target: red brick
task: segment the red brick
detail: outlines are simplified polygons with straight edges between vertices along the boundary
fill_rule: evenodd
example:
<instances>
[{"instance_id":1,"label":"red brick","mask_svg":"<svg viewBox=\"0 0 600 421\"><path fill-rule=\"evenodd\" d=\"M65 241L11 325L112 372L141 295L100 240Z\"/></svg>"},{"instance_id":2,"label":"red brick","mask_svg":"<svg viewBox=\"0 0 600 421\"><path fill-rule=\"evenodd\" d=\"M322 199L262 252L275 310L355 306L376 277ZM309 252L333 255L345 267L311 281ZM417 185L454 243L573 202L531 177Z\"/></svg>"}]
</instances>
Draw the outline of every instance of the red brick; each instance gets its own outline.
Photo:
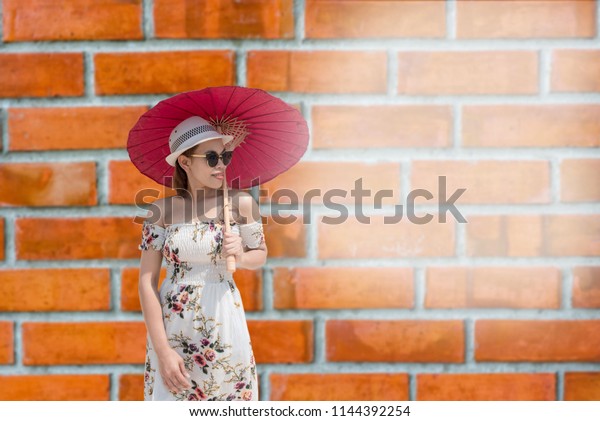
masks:
<instances>
[{"instance_id":1,"label":"red brick","mask_svg":"<svg viewBox=\"0 0 600 421\"><path fill-rule=\"evenodd\" d=\"M573 400L580 401L600 401L600 372L566 372L564 376L564 400L569 401Z\"/></svg>"},{"instance_id":2,"label":"red brick","mask_svg":"<svg viewBox=\"0 0 600 421\"><path fill-rule=\"evenodd\" d=\"M446 373L442 374L417 374L417 399L421 401L492 401L524 401L555 400L556 394L556 376L552 373L488 373L484 374L476 373Z\"/></svg>"},{"instance_id":3,"label":"red brick","mask_svg":"<svg viewBox=\"0 0 600 421\"><path fill-rule=\"evenodd\" d=\"M278 309L313 309L412 308L414 304L414 293L413 272L411 268L347 267L302 267L292 268L280 267L274 269L273 275L274 301L274 307Z\"/></svg>"},{"instance_id":4,"label":"red brick","mask_svg":"<svg viewBox=\"0 0 600 421\"><path fill-rule=\"evenodd\" d=\"M294 215L291 222L286 222L288 216L284 213L281 218L281 222L278 218L271 216L267 217L267 222L263 224L265 239L268 250L268 256L271 258L288 257L306 257L306 230L304 222L301 216Z\"/></svg>"},{"instance_id":5,"label":"red brick","mask_svg":"<svg viewBox=\"0 0 600 421\"><path fill-rule=\"evenodd\" d=\"M3 182L0 186L0 207L23 206L35 207L44 206L88 206L97 204L96 175L96 164L92 162L51 162L39 163L35 162L9 163L0 163L0 178Z\"/></svg>"},{"instance_id":6,"label":"red brick","mask_svg":"<svg viewBox=\"0 0 600 421\"><path fill-rule=\"evenodd\" d=\"M561 178L560 182L561 190L561 201L566 202L587 202L600 201L600 183L597 181L600 180L600 159L566 159L561 162L560 171L561 169Z\"/></svg>"},{"instance_id":7,"label":"red brick","mask_svg":"<svg viewBox=\"0 0 600 421\"><path fill-rule=\"evenodd\" d=\"M573 270L572 306L578 308L600 308L600 266L589 266L587 267L574 267Z\"/></svg>"},{"instance_id":8,"label":"red brick","mask_svg":"<svg viewBox=\"0 0 600 421\"><path fill-rule=\"evenodd\" d=\"M330 222L326 223L320 220L318 227L318 247L320 259L331 259L344 258L348 259L365 258L400 258L434 256L452 256L455 252L455 225L451 223L442 223L438 221L438 215L434 215L430 222L423 224L412 223L404 216L400 222L385 223L384 216L378 215L364 215L370 222L360 222L355 216L349 216L347 220L342 222ZM386 215L391 220L394 215Z\"/></svg>"},{"instance_id":9,"label":"red brick","mask_svg":"<svg viewBox=\"0 0 600 421\"><path fill-rule=\"evenodd\" d=\"M0 80L0 97L13 97L17 98L36 97L80 96L84 94L83 53L28 53L20 52L18 53L0 53L0 72L3 76Z\"/></svg>"},{"instance_id":10,"label":"red brick","mask_svg":"<svg viewBox=\"0 0 600 421\"><path fill-rule=\"evenodd\" d=\"M387 54L383 51L300 51L270 50L268 51L249 51L247 55L247 86L270 91L288 91L302 93L358 93L385 94L387 81Z\"/></svg>"},{"instance_id":11,"label":"red brick","mask_svg":"<svg viewBox=\"0 0 600 421\"><path fill-rule=\"evenodd\" d=\"M10 269L0 270L0 294L3 298L0 302L0 311L8 312L37 311L98 311L110 309L110 269L47 268L35 269Z\"/></svg>"},{"instance_id":12,"label":"red brick","mask_svg":"<svg viewBox=\"0 0 600 421\"><path fill-rule=\"evenodd\" d=\"M550 78L550 90L553 92L564 92L568 93L585 92L600 92L600 79L598 76L600 73L600 50L596 49L586 49L582 50L572 49L558 49L552 51L551 66L552 72Z\"/></svg>"},{"instance_id":13,"label":"red brick","mask_svg":"<svg viewBox=\"0 0 600 421\"><path fill-rule=\"evenodd\" d=\"M596 35L594 0L560 1L471 1L459 0L456 4L456 38L465 39L476 39L480 38L489 39L565 38L590 38ZM560 25L555 24L560 21Z\"/></svg>"},{"instance_id":14,"label":"red brick","mask_svg":"<svg viewBox=\"0 0 600 421\"><path fill-rule=\"evenodd\" d=\"M324 374L319 373L295 374L274 373L270 375L271 392L269 401L377 401L381 400L394 401L405 401L409 399L408 382L408 375L400 373L346 373Z\"/></svg>"},{"instance_id":15,"label":"red brick","mask_svg":"<svg viewBox=\"0 0 600 421\"><path fill-rule=\"evenodd\" d=\"M374 196L383 191L387 193L385 197L379 198L379 205L390 205L400 203L400 167L398 163L390 163L336 162L310 162L304 161L298 163L289 170L268 182L261 185L261 191L265 191L266 197L261 199L261 203L272 201L276 203L287 204L309 203L322 205L325 201L325 195L331 201L342 204L367 204L371 206L375 203ZM370 190L369 196L362 197L359 202L352 192L356 187L357 183L362 186L362 190ZM341 194L337 194L334 190L342 190ZM327 195L336 193L332 198Z\"/></svg>"},{"instance_id":16,"label":"red brick","mask_svg":"<svg viewBox=\"0 0 600 421\"><path fill-rule=\"evenodd\" d=\"M463 146L472 147L498 147L502 148L513 147L589 147L600 146L600 105L588 104L559 104L555 105L489 105L463 106L462 131L461 136ZM508 132L505 127L511 127Z\"/></svg>"},{"instance_id":17,"label":"red brick","mask_svg":"<svg viewBox=\"0 0 600 421\"><path fill-rule=\"evenodd\" d=\"M455 194L460 194L455 203L458 208L463 204L480 204L549 203L551 199L550 184L550 167L548 161L540 160L515 161L475 160L454 160L450 161L440 160L416 160L412 162L411 185L412 189L425 189L433 195L432 199L420 197L416 198L415 204L434 203L440 203L444 198L448 199ZM440 195L440 184L445 185L446 195ZM458 190L467 189L461 194ZM441 181L441 177L445 177L445 181Z\"/></svg>"},{"instance_id":18,"label":"red brick","mask_svg":"<svg viewBox=\"0 0 600 421\"><path fill-rule=\"evenodd\" d=\"M5 0L3 4L4 14L3 24L5 29L4 42L27 41L95 40L108 40L143 39L142 26L142 0L104 0L100 2L93 0L65 0L58 2L54 2L46 0L29 0L25 6L21 0Z\"/></svg>"},{"instance_id":19,"label":"red brick","mask_svg":"<svg viewBox=\"0 0 600 421\"><path fill-rule=\"evenodd\" d=\"M129 322L113 321L111 322L81 322L75 323L59 322L55 323L33 322L26 322L22 323L23 365L58 365L81 364L143 364L145 356L145 345L147 334L144 322Z\"/></svg>"},{"instance_id":20,"label":"red brick","mask_svg":"<svg viewBox=\"0 0 600 421\"><path fill-rule=\"evenodd\" d=\"M447 106L415 105L371 105L367 106L345 105L316 105L311 108L312 112L312 148L317 149L360 148L447 148L451 146L452 117L451 108Z\"/></svg>"},{"instance_id":21,"label":"red brick","mask_svg":"<svg viewBox=\"0 0 600 421\"><path fill-rule=\"evenodd\" d=\"M475 360L480 361L565 362L570 361L581 362L585 361L596 362L600 361L600 337L597 333L600 328L600 320L475 320Z\"/></svg>"},{"instance_id":22,"label":"red brick","mask_svg":"<svg viewBox=\"0 0 600 421\"><path fill-rule=\"evenodd\" d=\"M308 363L313 361L314 335L314 330L312 321L308 320L282 320L278 321L262 320L248 320L248 326L251 338L253 351L257 363Z\"/></svg>"},{"instance_id":23,"label":"red brick","mask_svg":"<svg viewBox=\"0 0 600 421\"><path fill-rule=\"evenodd\" d=\"M5 258L4 245L4 219L0 217L0 260L4 260Z\"/></svg>"},{"instance_id":24,"label":"red brick","mask_svg":"<svg viewBox=\"0 0 600 421\"><path fill-rule=\"evenodd\" d=\"M110 161L108 165L109 173L109 204L136 204L141 205L156 200L156 199L175 195L175 190L174 190L156 182L141 173L133 164L130 159L123 161Z\"/></svg>"},{"instance_id":25,"label":"red brick","mask_svg":"<svg viewBox=\"0 0 600 421\"><path fill-rule=\"evenodd\" d=\"M195 51L126 52L116 53L97 53L94 57L96 94L101 95L126 94L144 94L177 93L194 90L209 86L230 85L235 84L234 52L225 50L203 50Z\"/></svg>"},{"instance_id":26,"label":"red brick","mask_svg":"<svg viewBox=\"0 0 600 421\"><path fill-rule=\"evenodd\" d=\"M468 256L497 256L520 257L553 256L595 256L600 255L600 243L596 234L600 228L600 218L596 215L579 214L581 215L498 215L466 216L468 223L466 230L467 236L466 247Z\"/></svg>"},{"instance_id":27,"label":"red brick","mask_svg":"<svg viewBox=\"0 0 600 421\"><path fill-rule=\"evenodd\" d=\"M82 375L74 374L44 374L40 375L20 375L0 376L0 400L7 401L110 401L110 379L108 374L88 374Z\"/></svg>"},{"instance_id":28,"label":"red brick","mask_svg":"<svg viewBox=\"0 0 600 421\"><path fill-rule=\"evenodd\" d=\"M561 292L561 276L559 268L545 267L534 268L506 267L428 267L427 272L425 308L536 308L559 309Z\"/></svg>"},{"instance_id":29,"label":"red brick","mask_svg":"<svg viewBox=\"0 0 600 421\"><path fill-rule=\"evenodd\" d=\"M133 217L87 217L85 218L17 218L15 226L15 243L17 259L31 260L40 259L83 259L138 258L140 253L137 246L141 240L141 226L133 221Z\"/></svg>"},{"instance_id":30,"label":"red brick","mask_svg":"<svg viewBox=\"0 0 600 421\"><path fill-rule=\"evenodd\" d=\"M12 321L0 321L0 365L5 364L14 364L14 330Z\"/></svg>"},{"instance_id":31,"label":"red brick","mask_svg":"<svg viewBox=\"0 0 600 421\"><path fill-rule=\"evenodd\" d=\"M458 320L327 320L325 328L326 332L326 355L327 361L334 362L413 362L460 363L464 362L464 326L462 321Z\"/></svg>"},{"instance_id":32,"label":"red brick","mask_svg":"<svg viewBox=\"0 0 600 421\"><path fill-rule=\"evenodd\" d=\"M445 6L443 2L431 1L422 2L408 1L372 1L340 0L307 0L305 10L306 38L380 38L403 37L432 38L445 38Z\"/></svg>"},{"instance_id":33,"label":"red brick","mask_svg":"<svg viewBox=\"0 0 600 421\"><path fill-rule=\"evenodd\" d=\"M293 0L284 0L261 2L244 2L229 0L214 2L192 2L184 0L155 0L154 5L154 12L155 32L157 38L191 38L214 39L232 38L243 39L294 39L294 23Z\"/></svg>"},{"instance_id":34,"label":"red brick","mask_svg":"<svg viewBox=\"0 0 600 421\"><path fill-rule=\"evenodd\" d=\"M531 51L406 51L397 53L398 65L398 94L413 95L454 95L501 94L538 94L538 82L539 74L537 52Z\"/></svg>"},{"instance_id":35,"label":"red brick","mask_svg":"<svg viewBox=\"0 0 600 421\"><path fill-rule=\"evenodd\" d=\"M145 106L103 107L16 108L8 109L8 130L10 142L9 147L10 151L96 149L125 148L129 131L135 124L141 115L149 109Z\"/></svg>"},{"instance_id":36,"label":"red brick","mask_svg":"<svg viewBox=\"0 0 600 421\"><path fill-rule=\"evenodd\" d=\"M123 374L119 376L119 401L144 401L144 374Z\"/></svg>"}]
</instances>

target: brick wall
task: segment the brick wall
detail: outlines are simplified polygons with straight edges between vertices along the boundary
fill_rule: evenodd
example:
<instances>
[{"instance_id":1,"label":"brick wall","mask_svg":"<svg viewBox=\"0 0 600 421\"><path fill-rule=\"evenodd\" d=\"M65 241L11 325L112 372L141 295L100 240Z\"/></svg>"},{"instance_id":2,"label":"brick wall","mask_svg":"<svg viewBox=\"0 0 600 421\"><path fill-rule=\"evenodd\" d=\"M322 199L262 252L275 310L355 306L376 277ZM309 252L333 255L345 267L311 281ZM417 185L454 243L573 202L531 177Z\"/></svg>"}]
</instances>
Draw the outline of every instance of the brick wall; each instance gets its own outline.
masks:
<instances>
[{"instance_id":1,"label":"brick wall","mask_svg":"<svg viewBox=\"0 0 600 421\"><path fill-rule=\"evenodd\" d=\"M248 1L120 0L92 1L2 0L0 58L0 399L141 400L145 331L137 291L140 227L131 220L139 211L133 199L138 189L158 186L134 170L125 148L127 135L137 118L160 100L186 90L229 84L265 89L302 110L311 131L310 148L300 163L260 189L292 188L301 199L313 188L323 192L312 204L309 223L277 224L270 213L271 194L260 196L270 257L263 270L234 273L243 297L258 366L261 400L330 399L383 400L511 400L600 399L600 65L599 6L597 1L366 1L282 0ZM377 210L372 197L362 200L371 223L360 223L353 198L333 199L349 208L350 218L341 224L325 223L321 217L340 215L322 203L323 193L336 187L350 192L362 176L364 189L393 191ZM391 225L384 219L416 189L427 189L433 197L417 200L416 214L435 216L428 224L416 224L405 218ZM439 221L439 179L445 175L447 194L466 189L456 203L467 224L449 214L445 222Z\"/></svg>"}]
</instances>

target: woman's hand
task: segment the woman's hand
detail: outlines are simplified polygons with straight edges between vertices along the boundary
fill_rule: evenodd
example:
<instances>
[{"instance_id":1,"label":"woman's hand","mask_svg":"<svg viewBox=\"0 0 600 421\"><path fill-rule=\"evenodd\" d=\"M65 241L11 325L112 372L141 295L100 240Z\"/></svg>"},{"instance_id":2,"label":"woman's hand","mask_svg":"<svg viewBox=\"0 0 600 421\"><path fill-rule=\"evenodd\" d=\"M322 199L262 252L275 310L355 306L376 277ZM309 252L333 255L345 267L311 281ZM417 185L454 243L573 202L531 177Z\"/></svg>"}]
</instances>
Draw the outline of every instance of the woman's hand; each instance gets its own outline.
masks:
<instances>
[{"instance_id":1,"label":"woman's hand","mask_svg":"<svg viewBox=\"0 0 600 421\"><path fill-rule=\"evenodd\" d=\"M190 376L186 371L183 359L174 349L170 348L163 354L158 356L159 361L159 371L165 385L172 393L182 392L183 391L191 388L192 386L188 379Z\"/></svg>"},{"instance_id":2,"label":"woman's hand","mask_svg":"<svg viewBox=\"0 0 600 421\"><path fill-rule=\"evenodd\" d=\"M224 236L222 252L225 258L231 255L235 256L237 262L239 262L244 252L243 249L242 240L240 235L236 233L229 231L229 232L224 230Z\"/></svg>"}]
</instances>

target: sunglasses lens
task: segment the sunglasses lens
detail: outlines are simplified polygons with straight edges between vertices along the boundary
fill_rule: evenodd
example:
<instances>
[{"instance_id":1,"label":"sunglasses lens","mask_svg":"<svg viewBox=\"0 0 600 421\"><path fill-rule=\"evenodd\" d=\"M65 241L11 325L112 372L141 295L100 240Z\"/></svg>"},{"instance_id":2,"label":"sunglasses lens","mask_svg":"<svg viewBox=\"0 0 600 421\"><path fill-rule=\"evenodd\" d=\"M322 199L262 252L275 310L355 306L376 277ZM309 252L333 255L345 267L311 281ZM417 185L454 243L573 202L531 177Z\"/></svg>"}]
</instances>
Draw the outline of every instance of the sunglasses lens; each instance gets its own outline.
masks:
<instances>
[{"instance_id":1,"label":"sunglasses lens","mask_svg":"<svg viewBox=\"0 0 600 421\"><path fill-rule=\"evenodd\" d=\"M206 158L209 166L211 167L215 167L218 163L219 156L214 152L211 152L207 154Z\"/></svg>"},{"instance_id":2,"label":"sunglasses lens","mask_svg":"<svg viewBox=\"0 0 600 421\"><path fill-rule=\"evenodd\" d=\"M222 157L224 165L228 165L232 158L233 152L231 151L227 151L222 154Z\"/></svg>"}]
</instances>

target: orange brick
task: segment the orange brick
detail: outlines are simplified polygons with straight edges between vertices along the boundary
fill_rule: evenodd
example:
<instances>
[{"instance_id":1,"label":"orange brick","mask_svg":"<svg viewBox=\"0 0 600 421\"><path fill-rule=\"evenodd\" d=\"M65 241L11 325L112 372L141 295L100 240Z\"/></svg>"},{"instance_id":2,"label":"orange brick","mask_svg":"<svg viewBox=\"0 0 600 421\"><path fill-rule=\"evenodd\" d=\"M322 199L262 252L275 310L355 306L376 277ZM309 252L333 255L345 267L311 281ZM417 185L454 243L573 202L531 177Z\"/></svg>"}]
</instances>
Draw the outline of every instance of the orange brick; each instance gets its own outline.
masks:
<instances>
[{"instance_id":1,"label":"orange brick","mask_svg":"<svg viewBox=\"0 0 600 421\"><path fill-rule=\"evenodd\" d=\"M417 399L421 401L443 401L486 401L490 400L503 401L525 401L555 400L556 392L556 376L552 373L537 373L533 374L525 373L489 373L485 374L475 373L445 373L443 374L417 374Z\"/></svg>"},{"instance_id":2,"label":"orange brick","mask_svg":"<svg viewBox=\"0 0 600 421\"><path fill-rule=\"evenodd\" d=\"M589 147L600 146L600 105L588 104L562 104L558 105L488 105L464 106L462 116L462 145L469 147ZM510 126L510 130L505 129Z\"/></svg>"},{"instance_id":3,"label":"orange brick","mask_svg":"<svg viewBox=\"0 0 600 421\"><path fill-rule=\"evenodd\" d=\"M600 266L589 266L587 267L577 267L573 268L572 306L579 308L600 308Z\"/></svg>"},{"instance_id":4,"label":"orange brick","mask_svg":"<svg viewBox=\"0 0 600 421\"><path fill-rule=\"evenodd\" d=\"M600 50L596 49L584 50L570 49L560 50L552 50L552 60L551 67L552 71L550 79L550 90L553 92L600 92L600 79L598 76L600 73Z\"/></svg>"},{"instance_id":5,"label":"orange brick","mask_svg":"<svg viewBox=\"0 0 600 421\"><path fill-rule=\"evenodd\" d=\"M382 2L374 1L334 0L307 0L305 14L306 38L362 38L407 37L430 38L445 38L445 6L443 2L388 1Z\"/></svg>"},{"instance_id":6,"label":"orange brick","mask_svg":"<svg viewBox=\"0 0 600 421\"><path fill-rule=\"evenodd\" d=\"M462 204L480 204L549 203L551 199L550 184L550 166L548 161L541 160L513 161L477 160L454 160L450 161L440 160L416 160L412 162L411 189L425 189L433 195L433 199L416 197L415 204L426 204L441 203L441 200L449 200L453 195L456 200L455 205L459 210ZM441 194L441 186L445 186L446 194ZM462 188L467 190L461 193Z\"/></svg>"},{"instance_id":7,"label":"orange brick","mask_svg":"<svg viewBox=\"0 0 600 421\"><path fill-rule=\"evenodd\" d=\"M119 401L144 401L144 374L124 374L119 376Z\"/></svg>"},{"instance_id":8,"label":"orange brick","mask_svg":"<svg viewBox=\"0 0 600 421\"><path fill-rule=\"evenodd\" d=\"M86 218L17 218L15 226L15 243L17 259L29 260L34 259L85 259L138 258L140 254L137 246L141 240L141 224L134 223L132 217L88 217Z\"/></svg>"},{"instance_id":9,"label":"orange brick","mask_svg":"<svg viewBox=\"0 0 600 421\"><path fill-rule=\"evenodd\" d=\"M16 0L5 0L3 4L4 14L4 42L22 41L71 40L106 40L143 39L142 26L142 0L130 0L125 2L120 0L104 0L100 2L93 0L70 0L58 2L43 0L29 0L25 7L22 1Z\"/></svg>"},{"instance_id":10,"label":"orange brick","mask_svg":"<svg viewBox=\"0 0 600 421\"><path fill-rule=\"evenodd\" d=\"M10 142L9 149L13 151L91 149L126 148L128 133L139 118L149 108L142 106L128 106L126 107L70 107L48 108L9 108L8 113L8 130Z\"/></svg>"},{"instance_id":11,"label":"orange brick","mask_svg":"<svg viewBox=\"0 0 600 421\"><path fill-rule=\"evenodd\" d=\"M456 4L456 12L457 38L472 39L483 38L487 39L504 38L571 38L582 37L589 38L595 36L595 12L593 0L564 1L529 1L525 0L508 2L500 1L469 1L459 0ZM559 20L561 25L555 25Z\"/></svg>"},{"instance_id":12,"label":"orange brick","mask_svg":"<svg viewBox=\"0 0 600 421\"><path fill-rule=\"evenodd\" d=\"M21 206L37 207L42 206L88 206L97 204L96 175L96 164L92 162L53 162L39 163L35 162L15 163L5 163L0 163L0 177L3 181L0 187L0 207Z\"/></svg>"},{"instance_id":13,"label":"orange brick","mask_svg":"<svg viewBox=\"0 0 600 421\"><path fill-rule=\"evenodd\" d=\"M405 401L409 399L408 384L408 375L400 373L366 373L304 374L283 374L275 373L270 375L271 393L269 401L369 401L374 400Z\"/></svg>"},{"instance_id":14,"label":"orange brick","mask_svg":"<svg viewBox=\"0 0 600 421\"><path fill-rule=\"evenodd\" d=\"M0 260L4 260L5 256L4 247L4 219L2 218L0 218Z\"/></svg>"},{"instance_id":15,"label":"orange brick","mask_svg":"<svg viewBox=\"0 0 600 421\"><path fill-rule=\"evenodd\" d=\"M249 51L247 55L247 86L270 91L288 91L302 93L386 93L387 54L383 51L270 51Z\"/></svg>"},{"instance_id":16,"label":"orange brick","mask_svg":"<svg viewBox=\"0 0 600 421\"><path fill-rule=\"evenodd\" d=\"M413 362L460 363L464 362L464 326L462 321L458 320L328 320L325 327L326 333L326 347L327 361L334 362Z\"/></svg>"},{"instance_id":17,"label":"orange brick","mask_svg":"<svg viewBox=\"0 0 600 421\"><path fill-rule=\"evenodd\" d=\"M313 309L410 308L414 306L414 295L413 272L411 268L341 267L305 267L289 268L282 267L274 269L273 277L274 287L274 307L278 309Z\"/></svg>"},{"instance_id":18,"label":"orange brick","mask_svg":"<svg viewBox=\"0 0 600 421\"><path fill-rule=\"evenodd\" d=\"M157 38L187 38L220 39L226 38L249 39L259 38L264 39L294 39L294 23L293 0L283 0L263 2L242 2L231 0L212 2L191 2L184 0L155 0L154 5L154 12L155 32Z\"/></svg>"},{"instance_id":19,"label":"orange brick","mask_svg":"<svg viewBox=\"0 0 600 421\"><path fill-rule=\"evenodd\" d=\"M139 267L131 267L129 268L124 268L121 273L121 311L141 311L141 305L139 297ZM162 267L160 272L158 284L158 289L159 291L166 277L166 268Z\"/></svg>"},{"instance_id":20,"label":"orange brick","mask_svg":"<svg viewBox=\"0 0 600 421\"><path fill-rule=\"evenodd\" d=\"M600 229L600 218L596 215L497 215L475 216L467 217L468 223L466 229L467 236L466 247L468 256L504 256L517 257L554 256L595 256L600 255L600 244L595 233Z\"/></svg>"},{"instance_id":21,"label":"orange brick","mask_svg":"<svg viewBox=\"0 0 600 421\"><path fill-rule=\"evenodd\" d=\"M314 335L314 330L312 321L308 320L283 320L279 321L261 320L248 320L248 326L252 342L253 350L257 363L307 363L313 361Z\"/></svg>"},{"instance_id":22,"label":"orange brick","mask_svg":"<svg viewBox=\"0 0 600 421\"><path fill-rule=\"evenodd\" d=\"M600 159L566 159L561 162L561 179L560 183L561 189L561 201L566 202L583 202L600 201L600 183L597 181L600 180Z\"/></svg>"},{"instance_id":23,"label":"orange brick","mask_svg":"<svg viewBox=\"0 0 600 421\"><path fill-rule=\"evenodd\" d=\"M538 80L539 74L537 52L531 51L436 51L432 52L418 51L398 52L398 94L414 95L497 94L536 94L538 90Z\"/></svg>"},{"instance_id":24,"label":"orange brick","mask_svg":"<svg viewBox=\"0 0 600 421\"><path fill-rule=\"evenodd\" d=\"M203 51L171 51L147 52L97 53L94 57L96 95L177 93L198 89L209 86L233 85L235 81L234 52L223 50Z\"/></svg>"},{"instance_id":25,"label":"orange brick","mask_svg":"<svg viewBox=\"0 0 600 421\"><path fill-rule=\"evenodd\" d=\"M5 364L14 364L14 330L12 321L0 321L0 365Z\"/></svg>"},{"instance_id":26,"label":"orange brick","mask_svg":"<svg viewBox=\"0 0 600 421\"><path fill-rule=\"evenodd\" d=\"M402 147L421 148L447 148L451 146L452 114L450 107L446 106L398 105L371 105L367 106L339 105L314 105L312 109L312 148L317 149L358 148L398 148Z\"/></svg>"},{"instance_id":27,"label":"orange brick","mask_svg":"<svg viewBox=\"0 0 600 421\"><path fill-rule=\"evenodd\" d=\"M81 364L143 364L145 356L145 345L147 334L144 322L127 322L113 321L111 322L48 323L40 322L24 322L22 326L23 348L23 365L58 365Z\"/></svg>"},{"instance_id":28,"label":"orange brick","mask_svg":"<svg viewBox=\"0 0 600 421\"><path fill-rule=\"evenodd\" d=\"M0 72L3 76L0 80L0 97L48 97L71 96L82 96L84 92L83 65L83 53L26 53L20 52L18 53L0 53Z\"/></svg>"},{"instance_id":29,"label":"orange brick","mask_svg":"<svg viewBox=\"0 0 600 421\"><path fill-rule=\"evenodd\" d=\"M110 175L109 176L109 204L136 204L140 205L151 202L159 198L176 195L174 190L156 182L141 173L133 164L130 159L123 161L110 161L108 167Z\"/></svg>"},{"instance_id":30,"label":"orange brick","mask_svg":"<svg viewBox=\"0 0 600 421\"><path fill-rule=\"evenodd\" d=\"M380 205L392 205L400 202L400 167L398 163L331 162L310 162L304 161L297 163L294 167L268 182L261 185L261 197L264 191L265 197L261 199L261 203L270 202L285 204L311 203L321 205L325 202L356 205L356 202L373 206L374 202ZM363 190L370 190L369 195L361 197L352 192L358 185ZM374 197L385 193L385 197L380 197L376 201Z\"/></svg>"},{"instance_id":31,"label":"orange brick","mask_svg":"<svg viewBox=\"0 0 600 421\"><path fill-rule=\"evenodd\" d=\"M302 216L294 216L295 220L286 223L288 216L284 213L280 220L275 216L269 216L263 226L266 244L268 249L268 255L271 258L286 257L306 257L306 229L303 222Z\"/></svg>"},{"instance_id":32,"label":"orange brick","mask_svg":"<svg viewBox=\"0 0 600 421\"><path fill-rule=\"evenodd\" d=\"M263 280L262 269L250 270L237 268L235 272L233 273L234 281L240 292L243 307L245 311L259 311L263 310L263 302L262 298L263 288Z\"/></svg>"},{"instance_id":33,"label":"orange brick","mask_svg":"<svg viewBox=\"0 0 600 421\"><path fill-rule=\"evenodd\" d=\"M105 401L110 400L110 380L109 375L99 374L76 375L68 374L44 374L40 375L20 375L0 376L0 400L7 401Z\"/></svg>"},{"instance_id":34,"label":"orange brick","mask_svg":"<svg viewBox=\"0 0 600 421\"><path fill-rule=\"evenodd\" d=\"M600 320L475 320L475 360L480 361L512 361L543 362L591 361L596 362L600 361L600 337L597 333L600 328Z\"/></svg>"},{"instance_id":35,"label":"orange brick","mask_svg":"<svg viewBox=\"0 0 600 421\"><path fill-rule=\"evenodd\" d=\"M109 269L46 268L36 269L10 269L0 270L0 294L3 298L0 302L0 311L11 312L34 311L79 311L110 310L110 273ZM35 291L35 294L26 294L24 299L24 291Z\"/></svg>"},{"instance_id":36,"label":"orange brick","mask_svg":"<svg viewBox=\"0 0 600 421\"><path fill-rule=\"evenodd\" d=\"M354 216L350 216L346 221L340 222L332 221L327 223L320 220L318 227L318 247L320 259L330 259L345 258L349 259L364 258L400 258L432 256L452 256L455 252L455 224L438 222L438 215L434 215L431 221L423 224L411 223L404 214L401 221L393 223L389 222L385 223L385 217L380 215L365 215L365 222L361 222ZM388 219L392 219L394 215L387 215ZM330 218L338 219L337 215Z\"/></svg>"},{"instance_id":37,"label":"orange brick","mask_svg":"<svg viewBox=\"0 0 600 421\"><path fill-rule=\"evenodd\" d=\"M596 401L600 400L600 373L596 372L566 372L564 376L564 400L569 401L573 400L580 401L585 401L589 400Z\"/></svg>"},{"instance_id":38,"label":"orange brick","mask_svg":"<svg viewBox=\"0 0 600 421\"><path fill-rule=\"evenodd\" d=\"M425 308L537 308L560 309L561 281L560 269L549 267L529 268L509 267L428 267L427 272Z\"/></svg>"}]
</instances>

